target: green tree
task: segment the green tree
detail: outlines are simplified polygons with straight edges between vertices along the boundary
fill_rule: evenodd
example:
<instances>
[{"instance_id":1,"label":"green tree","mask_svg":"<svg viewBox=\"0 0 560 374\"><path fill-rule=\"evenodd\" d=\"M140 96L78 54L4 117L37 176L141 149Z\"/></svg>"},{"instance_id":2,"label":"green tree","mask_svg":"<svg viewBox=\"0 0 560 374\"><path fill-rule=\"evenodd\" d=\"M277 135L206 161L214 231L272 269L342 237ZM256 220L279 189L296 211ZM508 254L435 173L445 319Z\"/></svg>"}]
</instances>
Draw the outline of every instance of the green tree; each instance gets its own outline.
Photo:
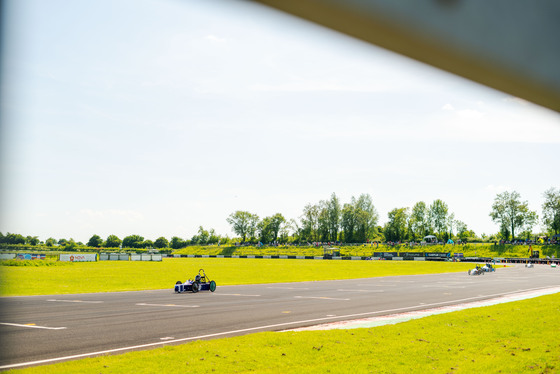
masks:
<instances>
[{"instance_id":1,"label":"green tree","mask_svg":"<svg viewBox=\"0 0 560 374\"><path fill-rule=\"evenodd\" d=\"M4 242L8 244L24 244L26 243L26 239L23 235L19 234L15 234L11 233L8 232L4 238Z\"/></svg>"},{"instance_id":2,"label":"green tree","mask_svg":"<svg viewBox=\"0 0 560 374\"><path fill-rule=\"evenodd\" d=\"M268 243L272 241L271 222L271 217L265 217L258 223L257 228L259 239L260 242L264 243Z\"/></svg>"},{"instance_id":3,"label":"green tree","mask_svg":"<svg viewBox=\"0 0 560 374\"><path fill-rule=\"evenodd\" d=\"M168 248L169 246L169 241L164 237L158 237L154 243L154 247L159 249L162 248Z\"/></svg>"},{"instance_id":4,"label":"green tree","mask_svg":"<svg viewBox=\"0 0 560 374\"><path fill-rule=\"evenodd\" d=\"M87 246L92 247L97 247L97 248L102 246L103 240L97 235L93 235L89 240L87 243Z\"/></svg>"},{"instance_id":5,"label":"green tree","mask_svg":"<svg viewBox=\"0 0 560 374\"><path fill-rule=\"evenodd\" d=\"M285 227L286 231L286 235L290 236L289 235L290 231L292 233L292 237L294 242L298 242L298 243L304 240L303 237L302 230L298 223L296 219L291 219L286 225Z\"/></svg>"},{"instance_id":6,"label":"green tree","mask_svg":"<svg viewBox=\"0 0 560 374\"><path fill-rule=\"evenodd\" d=\"M431 204L429 209L431 225L438 237L443 237L447 230L447 223L448 207L446 203L439 199L437 199Z\"/></svg>"},{"instance_id":7,"label":"green tree","mask_svg":"<svg viewBox=\"0 0 560 374\"><path fill-rule=\"evenodd\" d=\"M215 229L211 228L209 231L208 243L215 244L220 242L221 241L221 237L220 236L216 234Z\"/></svg>"},{"instance_id":8,"label":"green tree","mask_svg":"<svg viewBox=\"0 0 560 374\"><path fill-rule=\"evenodd\" d=\"M64 241L64 250L67 251L74 251L77 249L78 245L73 238L71 238L67 241L63 239ZM59 242L60 244L60 241Z\"/></svg>"},{"instance_id":9,"label":"green tree","mask_svg":"<svg viewBox=\"0 0 560 374\"><path fill-rule=\"evenodd\" d=\"M270 230L272 237L272 241L277 241L278 239L279 234L283 224L287 221L286 220L282 214L278 213L277 213L270 217Z\"/></svg>"},{"instance_id":10,"label":"green tree","mask_svg":"<svg viewBox=\"0 0 560 374\"><path fill-rule=\"evenodd\" d=\"M123 248L143 248L144 239L142 236L138 235L130 235L126 237L123 240L122 244Z\"/></svg>"},{"instance_id":11,"label":"green tree","mask_svg":"<svg viewBox=\"0 0 560 374\"><path fill-rule=\"evenodd\" d=\"M543 223L546 227L549 232L554 232L554 234L560 234L560 188L556 189L552 187L544 192L543 196L545 200L542 206L543 216Z\"/></svg>"},{"instance_id":12,"label":"green tree","mask_svg":"<svg viewBox=\"0 0 560 374\"><path fill-rule=\"evenodd\" d=\"M302 239L305 240L315 242L319 240L319 217L321 209L319 205L315 204L307 204L304 208L301 218Z\"/></svg>"},{"instance_id":13,"label":"green tree","mask_svg":"<svg viewBox=\"0 0 560 374\"><path fill-rule=\"evenodd\" d=\"M203 244L207 244L210 236L209 232L202 227L204 226L199 226L198 233L198 243Z\"/></svg>"},{"instance_id":14,"label":"green tree","mask_svg":"<svg viewBox=\"0 0 560 374\"><path fill-rule=\"evenodd\" d=\"M408 227L408 208L396 208L388 213L388 221L385 225L383 232L387 241L403 241L406 239Z\"/></svg>"},{"instance_id":15,"label":"green tree","mask_svg":"<svg viewBox=\"0 0 560 374\"><path fill-rule=\"evenodd\" d=\"M171 238L170 247L173 249L178 249L186 247L186 241L176 236L174 236Z\"/></svg>"},{"instance_id":16,"label":"green tree","mask_svg":"<svg viewBox=\"0 0 560 374\"><path fill-rule=\"evenodd\" d=\"M338 198L335 193L332 193L331 198L326 203L326 213L327 215L326 220L326 224L328 231L328 241L337 241L338 237L338 232L340 228L341 210L341 206Z\"/></svg>"},{"instance_id":17,"label":"green tree","mask_svg":"<svg viewBox=\"0 0 560 374\"><path fill-rule=\"evenodd\" d=\"M343 237L343 241L347 243L353 243L354 241L355 231L357 224L356 220L355 207L354 205L346 202L343 206L341 213L341 228Z\"/></svg>"},{"instance_id":18,"label":"green tree","mask_svg":"<svg viewBox=\"0 0 560 374\"><path fill-rule=\"evenodd\" d=\"M373 204L371 196L368 194L361 194L357 200L353 201L355 206L354 213L356 217L356 230L355 241L363 243L374 236L378 218L378 214Z\"/></svg>"},{"instance_id":19,"label":"green tree","mask_svg":"<svg viewBox=\"0 0 560 374\"><path fill-rule=\"evenodd\" d=\"M227 219L227 221L232 227L232 231L241 237L243 243L246 241L247 237L252 237L254 236L259 219L257 215L251 213L246 211L237 211L231 214Z\"/></svg>"},{"instance_id":20,"label":"green tree","mask_svg":"<svg viewBox=\"0 0 560 374\"><path fill-rule=\"evenodd\" d=\"M415 204L412 209L409 220L411 229L413 235L413 239L418 240L422 240L426 235L430 234L430 213L428 208L424 201L420 201Z\"/></svg>"},{"instance_id":21,"label":"green tree","mask_svg":"<svg viewBox=\"0 0 560 374\"><path fill-rule=\"evenodd\" d=\"M109 235L106 240L105 243L105 247L108 248L117 248L121 246L122 240L115 235Z\"/></svg>"},{"instance_id":22,"label":"green tree","mask_svg":"<svg viewBox=\"0 0 560 374\"><path fill-rule=\"evenodd\" d=\"M49 238L45 241L45 244L49 247L55 246L53 245L58 243L57 242L56 239L55 239L51 237Z\"/></svg>"},{"instance_id":23,"label":"green tree","mask_svg":"<svg viewBox=\"0 0 560 374\"><path fill-rule=\"evenodd\" d=\"M144 240L142 243L140 248L154 248L154 244L152 240Z\"/></svg>"},{"instance_id":24,"label":"green tree","mask_svg":"<svg viewBox=\"0 0 560 374\"><path fill-rule=\"evenodd\" d=\"M26 243L34 246L39 244L40 241L38 237L36 236L27 236L25 242L26 240Z\"/></svg>"},{"instance_id":25,"label":"green tree","mask_svg":"<svg viewBox=\"0 0 560 374\"><path fill-rule=\"evenodd\" d=\"M511 192L506 191L497 195L492 206L492 210L489 214L493 221L500 225L502 235L506 241L507 240L511 232L512 240L515 239L515 230L531 229L537 221L537 216L535 212L530 210L529 209L527 201L522 202L519 193L515 191Z\"/></svg>"},{"instance_id":26,"label":"green tree","mask_svg":"<svg viewBox=\"0 0 560 374\"><path fill-rule=\"evenodd\" d=\"M466 240L469 236L471 232L468 229L467 224L459 220L458 219L455 223L457 232L457 236L462 240Z\"/></svg>"},{"instance_id":27,"label":"green tree","mask_svg":"<svg viewBox=\"0 0 560 374\"><path fill-rule=\"evenodd\" d=\"M257 228L259 235L259 240L263 243L267 243L276 241L280 232L282 224L286 222L285 218L279 213L269 217L266 217L258 223Z\"/></svg>"},{"instance_id":28,"label":"green tree","mask_svg":"<svg viewBox=\"0 0 560 374\"><path fill-rule=\"evenodd\" d=\"M319 203L320 209L318 219L318 234L319 240L323 242L330 240L329 229L329 217L328 212L327 201L322 201Z\"/></svg>"}]
</instances>

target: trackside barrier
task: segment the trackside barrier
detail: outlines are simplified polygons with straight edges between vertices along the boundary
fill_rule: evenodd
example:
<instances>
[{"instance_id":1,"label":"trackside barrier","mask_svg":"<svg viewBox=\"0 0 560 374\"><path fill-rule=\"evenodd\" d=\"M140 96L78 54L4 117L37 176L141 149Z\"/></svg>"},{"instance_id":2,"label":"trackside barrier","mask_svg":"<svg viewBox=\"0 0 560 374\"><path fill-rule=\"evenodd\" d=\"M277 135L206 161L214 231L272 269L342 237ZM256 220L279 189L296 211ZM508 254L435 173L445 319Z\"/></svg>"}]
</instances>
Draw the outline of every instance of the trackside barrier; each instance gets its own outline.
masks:
<instances>
[{"instance_id":1,"label":"trackside barrier","mask_svg":"<svg viewBox=\"0 0 560 374\"><path fill-rule=\"evenodd\" d=\"M95 253L93 254L60 254L59 257L59 261L66 262L93 262L97 261L97 254Z\"/></svg>"},{"instance_id":2,"label":"trackside barrier","mask_svg":"<svg viewBox=\"0 0 560 374\"><path fill-rule=\"evenodd\" d=\"M17 254L16 258L22 260L31 260L42 259L42 260L46 259L46 255L44 254L32 254L26 253L24 254Z\"/></svg>"},{"instance_id":3,"label":"trackside barrier","mask_svg":"<svg viewBox=\"0 0 560 374\"><path fill-rule=\"evenodd\" d=\"M7 260L14 259L16 256L16 254L0 254L0 260Z\"/></svg>"},{"instance_id":4,"label":"trackside barrier","mask_svg":"<svg viewBox=\"0 0 560 374\"><path fill-rule=\"evenodd\" d=\"M162 261L164 255L160 254L142 254L130 253L132 254L126 253L110 253L112 254L100 253L99 256L99 261ZM182 255L174 255L173 257L179 258Z\"/></svg>"}]
</instances>

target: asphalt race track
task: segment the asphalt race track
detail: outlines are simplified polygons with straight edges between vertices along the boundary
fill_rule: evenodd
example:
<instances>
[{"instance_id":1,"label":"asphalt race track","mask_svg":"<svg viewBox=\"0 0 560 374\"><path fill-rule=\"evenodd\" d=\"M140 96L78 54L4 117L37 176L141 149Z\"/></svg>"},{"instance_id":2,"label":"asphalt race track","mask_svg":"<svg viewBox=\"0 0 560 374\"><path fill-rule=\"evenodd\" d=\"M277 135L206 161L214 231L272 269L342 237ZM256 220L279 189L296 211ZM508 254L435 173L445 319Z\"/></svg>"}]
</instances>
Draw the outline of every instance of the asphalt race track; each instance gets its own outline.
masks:
<instances>
[{"instance_id":1,"label":"asphalt race track","mask_svg":"<svg viewBox=\"0 0 560 374\"><path fill-rule=\"evenodd\" d=\"M499 268L496 272L478 276L468 276L466 272L445 274L388 277L348 280L220 287L219 282L215 293L206 292L175 294L172 289L151 291L0 298L0 369L47 363L96 355L159 347L165 344L178 344L194 340L232 336L264 331L276 331L317 324L406 312L487 299L518 292L560 286L560 269L538 264L533 269L518 265L510 268Z\"/></svg>"}]
</instances>

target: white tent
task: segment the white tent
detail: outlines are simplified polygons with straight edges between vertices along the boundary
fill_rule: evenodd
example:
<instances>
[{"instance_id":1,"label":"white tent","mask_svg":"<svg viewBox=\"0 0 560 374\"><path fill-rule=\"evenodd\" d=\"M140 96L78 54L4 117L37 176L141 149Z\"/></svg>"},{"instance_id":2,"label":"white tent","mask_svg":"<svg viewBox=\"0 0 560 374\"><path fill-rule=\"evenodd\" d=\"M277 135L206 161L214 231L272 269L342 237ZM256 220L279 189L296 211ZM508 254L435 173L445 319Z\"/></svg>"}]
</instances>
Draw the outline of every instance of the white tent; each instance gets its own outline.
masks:
<instances>
[{"instance_id":1,"label":"white tent","mask_svg":"<svg viewBox=\"0 0 560 374\"><path fill-rule=\"evenodd\" d=\"M427 235L429 236L425 236L423 240L428 243L437 242L437 237L433 235Z\"/></svg>"}]
</instances>

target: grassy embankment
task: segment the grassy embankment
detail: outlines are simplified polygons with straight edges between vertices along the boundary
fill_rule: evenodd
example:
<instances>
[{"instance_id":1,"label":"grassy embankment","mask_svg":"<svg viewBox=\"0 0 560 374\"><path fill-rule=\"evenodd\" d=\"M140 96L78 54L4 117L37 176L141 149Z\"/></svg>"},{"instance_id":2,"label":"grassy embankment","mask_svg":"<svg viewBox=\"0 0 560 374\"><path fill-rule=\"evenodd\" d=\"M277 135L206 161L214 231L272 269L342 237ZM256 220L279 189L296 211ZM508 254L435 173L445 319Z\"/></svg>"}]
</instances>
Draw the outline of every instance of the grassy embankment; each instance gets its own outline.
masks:
<instances>
[{"instance_id":1,"label":"grassy embankment","mask_svg":"<svg viewBox=\"0 0 560 374\"><path fill-rule=\"evenodd\" d=\"M186 344L113 356L105 356L14 371L20 373L153 373L157 372L174 373L365 373L466 373L473 372L496 373L555 373L560 371L560 293L533 299L433 316L398 324L365 329L298 332L269 332L209 341L198 341Z\"/></svg>"},{"instance_id":2,"label":"grassy embankment","mask_svg":"<svg viewBox=\"0 0 560 374\"><path fill-rule=\"evenodd\" d=\"M200 268L204 268L209 277L217 282L218 286L238 284L290 282L362 278L384 276L467 271L473 265L466 263L402 261L332 261L265 259L177 258L168 258L160 262L107 261L84 263L57 262L53 260L22 261L14 260L0 262L4 265L30 265L28 266L0 266L0 296L19 295L40 295L142 290L172 288L177 280L184 281L188 278L193 278Z\"/></svg>"},{"instance_id":3,"label":"grassy embankment","mask_svg":"<svg viewBox=\"0 0 560 374\"><path fill-rule=\"evenodd\" d=\"M411 247L407 245L388 246L386 245L371 245L337 246L340 251L341 256L347 257L354 256L361 256L366 257L373 256L373 252L414 252L463 253L465 257L511 257L513 258L518 257L525 258L529 256L529 246L521 245L465 244L467 245L449 245L417 246ZM304 246L266 246L262 247L250 246L222 246L212 245L210 246L191 246L173 251L174 254L209 255L289 255L312 256L323 256L324 252L322 247ZM556 245L544 246L536 246L532 245L531 249L540 251L541 257L548 256L553 256L560 257L560 246Z\"/></svg>"}]
</instances>

